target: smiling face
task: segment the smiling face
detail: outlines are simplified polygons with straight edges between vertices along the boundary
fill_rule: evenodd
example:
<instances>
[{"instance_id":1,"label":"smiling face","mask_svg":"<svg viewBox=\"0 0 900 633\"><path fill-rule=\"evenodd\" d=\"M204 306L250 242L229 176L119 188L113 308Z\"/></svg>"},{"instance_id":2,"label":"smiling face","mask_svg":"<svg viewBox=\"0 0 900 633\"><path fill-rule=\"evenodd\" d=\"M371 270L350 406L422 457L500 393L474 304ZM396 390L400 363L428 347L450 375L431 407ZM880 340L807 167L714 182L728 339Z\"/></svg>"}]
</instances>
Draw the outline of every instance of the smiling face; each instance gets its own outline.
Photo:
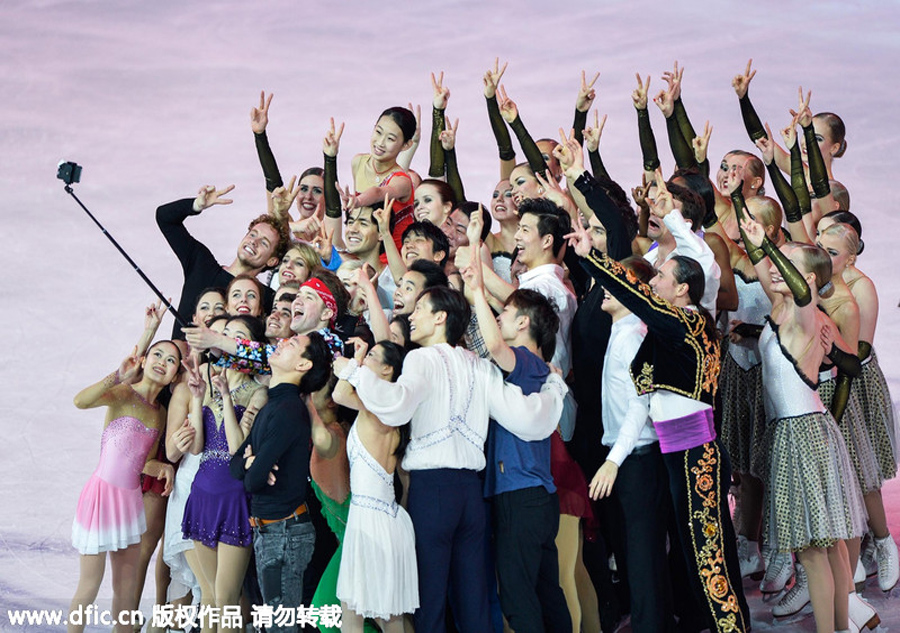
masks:
<instances>
[{"instance_id":1,"label":"smiling face","mask_svg":"<svg viewBox=\"0 0 900 633\"><path fill-rule=\"evenodd\" d=\"M381 162L395 162L398 155L408 145L403 139L402 129L388 116L382 116L377 122L372 134L370 142L370 147L371 153L375 160Z\"/></svg>"},{"instance_id":2,"label":"smiling face","mask_svg":"<svg viewBox=\"0 0 900 633\"><path fill-rule=\"evenodd\" d=\"M347 252L362 257L378 250L380 243L377 224L372 217L372 209L368 207L361 207L351 211L345 225L344 236Z\"/></svg>"},{"instance_id":3,"label":"smiling face","mask_svg":"<svg viewBox=\"0 0 900 633\"><path fill-rule=\"evenodd\" d=\"M687 289L687 285L677 281L675 276L676 262L673 260L668 260L659 267L656 274L651 279L649 284L656 294L663 299L674 304L678 298L686 293Z\"/></svg>"},{"instance_id":4,"label":"smiling face","mask_svg":"<svg viewBox=\"0 0 900 633\"><path fill-rule=\"evenodd\" d=\"M451 201L444 201L437 189L434 185L426 183L415 189L414 196L414 216L417 221L423 221L427 220L436 226L441 226L445 220L449 217L452 207Z\"/></svg>"},{"instance_id":5,"label":"smiling face","mask_svg":"<svg viewBox=\"0 0 900 633\"><path fill-rule=\"evenodd\" d=\"M273 353L268 356L269 363L273 370L284 372L299 372L306 371L313 363L303 356L309 344L309 337L304 335L297 335L288 338L282 339L276 347Z\"/></svg>"},{"instance_id":6,"label":"smiling face","mask_svg":"<svg viewBox=\"0 0 900 633\"><path fill-rule=\"evenodd\" d=\"M511 194L517 206L527 199L540 197L541 193L539 184L536 178L525 165L515 168L510 175L509 181L511 186Z\"/></svg>"},{"instance_id":7,"label":"smiling face","mask_svg":"<svg viewBox=\"0 0 900 633\"><path fill-rule=\"evenodd\" d=\"M324 181L322 177L314 174L310 174L301 179L299 185L299 192L297 196L297 208L302 219L310 217L314 215L320 215L325 203L324 196Z\"/></svg>"},{"instance_id":8,"label":"smiling face","mask_svg":"<svg viewBox=\"0 0 900 633\"><path fill-rule=\"evenodd\" d=\"M508 343L515 341L519 333L523 327L527 329L528 326L527 321L528 317L520 313L517 307L512 303L507 303L497 317L497 321L503 340Z\"/></svg>"},{"instance_id":9,"label":"smiling face","mask_svg":"<svg viewBox=\"0 0 900 633\"><path fill-rule=\"evenodd\" d=\"M427 346L444 340L444 325L446 321L446 312L433 312L430 298L427 294L417 300L414 309L409 317L410 327L410 340L423 346Z\"/></svg>"},{"instance_id":10,"label":"smiling face","mask_svg":"<svg viewBox=\"0 0 900 633\"><path fill-rule=\"evenodd\" d=\"M494 218L499 222L505 221L513 218L517 218L517 205L515 202L512 191L512 187L509 180L501 180L496 186L492 195L491 206L491 212Z\"/></svg>"},{"instance_id":11,"label":"smiling face","mask_svg":"<svg viewBox=\"0 0 900 633\"><path fill-rule=\"evenodd\" d=\"M426 281L425 276L418 272L414 271L407 271L401 278L393 295L394 309L394 314L410 314L414 309L418 295L424 288Z\"/></svg>"},{"instance_id":12,"label":"smiling face","mask_svg":"<svg viewBox=\"0 0 900 633\"><path fill-rule=\"evenodd\" d=\"M181 361L181 355L178 349L171 341L160 341L151 347L142 361L142 366L145 379L163 386L168 385L176 378Z\"/></svg>"},{"instance_id":13,"label":"smiling face","mask_svg":"<svg viewBox=\"0 0 900 633\"><path fill-rule=\"evenodd\" d=\"M269 224L261 222L253 226L240 243L237 255L239 261L246 266L255 269L261 269L275 265L277 261L274 256L279 239L276 229Z\"/></svg>"},{"instance_id":14,"label":"smiling face","mask_svg":"<svg viewBox=\"0 0 900 633\"><path fill-rule=\"evenodd\" d=\"M265 336L269 339L279 339L287 337L291 335L292 310L292 302L286 301L276 301L272 311L266 320L266 325Z\"/></svg>"},{"instance_id":15,"label":"smiling face","mask_svg":"<svg viewBox=\"0 0 900 633\"><path fill-rule=\"evenodd\" d=\"M439 263L443 255L442 251L434 253L434 243L427 237L410 232L404 237L401 249L401 256L405 264L408 266L415 260L422 259Z\"/></svg>"},{"instance_id":16,"label":"smiling face","mask_svg":"<svg viewBox=\"0 0 900 633\"><path fill-rule=\"evenodd\" d=\"M203 294L198 301L197 306L192 321L195 325L208 324L208 321L215 316L221 315L226 313L226 302L224 296L218 291L210 291Z\"/></svg>"},{"instance_id":17,"label":"smiling face","mask_svg":"<svg viewBox=\"0 0 900 633\"><path fill-rule=\"evenodd\" d=\"M520 217L518 226L515 236L516 246L519 252L518 259L520 263L529 269L546 262L547 254L552 252L553 235L540 236L538 228L538 217L531 213L525 213Z\"/></svg>"},{"instance_id":18,"label":"smiling face","mask_svg":"<svg viewBox=\"0 0 900 633\"><path fill-rule=\"evenodd\" d=\"M306 334L320 329L327 326L333 314L330 308L327 308L323 300L312 288L306 286L300 288L292 305L292 318L290 328L295 334Z\"/></svg>"},{"instance_id":19,"label":"smiling face","mask_svg":"<svg viewBox=\"0 0 900 633\"><path fill-rule=\"evenodd\" d=\"M311 272L306 261L302 256L298 249L292 248L286 252L278 269L279 280L282 284L286 281L296 281L301 284L309 279Z\"/></svg>"},{"instance_id":20,"label":"smiling face","mask_svg":"<svg viewBox=\"0 0 900 633\"><path fill-rule=\"evenodd\" d=\"M259 293L258 284L249 279L237 279L230 286L226 311L231 315L245 315L260 316L262 312L261 298Z\"/></svg>"}]
</instances>

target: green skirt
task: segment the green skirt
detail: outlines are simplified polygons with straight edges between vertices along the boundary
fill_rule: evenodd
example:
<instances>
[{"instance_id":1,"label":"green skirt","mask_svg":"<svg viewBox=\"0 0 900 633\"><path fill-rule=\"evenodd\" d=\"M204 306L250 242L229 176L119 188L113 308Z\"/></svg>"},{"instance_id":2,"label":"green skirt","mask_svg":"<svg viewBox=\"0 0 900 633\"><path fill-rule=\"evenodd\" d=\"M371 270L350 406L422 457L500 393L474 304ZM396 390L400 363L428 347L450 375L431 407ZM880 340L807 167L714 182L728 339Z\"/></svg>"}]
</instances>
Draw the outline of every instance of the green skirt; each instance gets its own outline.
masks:
<instances>
[{"instance_id":1,"label":"green skirt","mask_svg":"<svg viewBox=\"0 0 900 633\"><path fill-rule=\"evenodd\" d=\"M344 534L350 506L350 494L341 504L326 495L314 480L311 480L311 486L322 506L322 514L338 541L338 546L322 575L313 598L311 606L318 609L324 606L341 605L336 595L336 590L342 552ZM340 633L340 627L327 627L320 624L317 628L324 633ZM368 633L378 633L378 629L370 622L366 621L364 631Z\"/></svg>"}]
</instances>

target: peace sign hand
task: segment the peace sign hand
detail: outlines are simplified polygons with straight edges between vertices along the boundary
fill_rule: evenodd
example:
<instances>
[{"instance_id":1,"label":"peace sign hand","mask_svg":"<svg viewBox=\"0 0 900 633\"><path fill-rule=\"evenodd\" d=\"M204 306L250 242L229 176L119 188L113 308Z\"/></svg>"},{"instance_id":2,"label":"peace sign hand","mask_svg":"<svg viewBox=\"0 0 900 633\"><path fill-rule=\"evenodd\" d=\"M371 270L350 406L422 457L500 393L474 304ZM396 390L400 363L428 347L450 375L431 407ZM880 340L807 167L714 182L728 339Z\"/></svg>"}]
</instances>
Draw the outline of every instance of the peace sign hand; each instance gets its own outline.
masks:
<instances>
[{"instance_id":1,"label":"peace sign hand","mask_svg":"<svg viewBox=\"0 0 900 633\"><path fill-rule=\"evenodd\" d=\"M704 132L692 140L692 146L697 164L701 163L707 159L709 142L713 129L708 119L705 124Z\"/></svg>"},{"instance_id":2,"label":"peace sign hand","mask_svg":"<svg viewBox=\"0 0 900 633\"><path fill-rule=\"evenodd\" d=\"M768 123L766 123L765 127L767 135L760 138L755 141L755 144L762 154L762 158L765 165L769 165L774 159L775 146L771 130Z\"/></svg>"},{"instance_id":3,"label":"peace sign hand","mask_svg":"<svg viewBox=\"0 0 900 633\"><path fill-rule=\"evenodd\" d=\"M220 198L234 189L234 185L230 185L222 190L217 190L214 186L208 185L200 188L193 204L193 210L198 213L214 205L228 205L233 203L232 199Z\"/></svg>"},{"instance_id":4,"label":"peace sign hand","mask_svg":"<svg viewBox=\"0 0 900 633\"><path fill-rule=\"evenodd\" d=\"M811 91L808 91L805 99L804 100L802 85L799 88L799 100L798 111L790 110L791 115L796 117L801 127L805 128L812 124L812 114L809 107L811 96Z\"/></svg>"},{"instance_id":5,"label":"peace sign hand","mask_svg":"<svg viewBox=\"0 0 900 633\"><path fill-rule=\"evenodd\" d=\"M501 85L499 88L499 108L502 116L506 122L510 124L518 118L518 113L516 104L508 96L505 90L505 87Z\"/></svg>"},{"instance_id":6,"label":"peace sign hand","mask_svg":"<svg viewBox=\"0 0 900 633\"><path fill-rule=\"evenodd\" d=\"M151 330L156 331L160 324L161 320L165 313L167 308L162 305L162 301L161 300L148 306L145 312L145 330ZM172 300L171 296L168 300L170 304Z\"/></svg>"},{"instance_id":7,"label":"peace sign hand","mask_svg":"<svg viewBox=\"0 0 900 633\"><path fill-rule=\"evenodd\" d=\"M344 130L344 122L341 123L339 129L336 130L333 116L330 120L330 126L323 140L323 152L326 156L333 157L337 156L339 148L340 140Z\"/></svg>"},{"instance_id":8,"label":"peace sign hand","mask_svg":"<svg viewBox=\"0 0 900 633\"><path fill-rule=\"evenodd\" d=\"M272 191L271 195L273 206L272 213L279 221L286 222L291 222L289 211L300 190L299 186L295 187L296 176L292 176L287 186L281 186Z\"/></svg>"},{"instance_id":9,"label":"peace sign hand","mask_svg":"<svg viewBox=\"0 0 900 633\"><path fill-rule=\"evenodd\" d=\"M484 88L484 96L489 99L495 97L499 83L508 66L508 62L505 62L502 68L499 68L499 57L495 59L495 63L493 69L488 69L483 76Z\"/></svg>"},{"instance_id":10,"label":"peace sign hand","mask_svg":"<svg viewBox=\"0 0 900 633\"><path fill-rule=\"evenodd\" d=\"M440 133L439 137L442 147L445 151L450 151L454 149L455 145L455 141L459 123L458 117L452 125L447 119L446 123L447 128Z\"/></svg>"},{"instance_id":11,"label":"peace sign hand","mask_svg":"<svg viewBox=\"0 0 900 633\"><path fill-rule=\"evenodd\" d=\"M784 128L780 132L786 146L789 150L793 148L797 141L796 126L800 116L792 111L793 116L791 122Z\"/></svg>"},{"instance_id":12,"label":"peace sign hand","mask_svg":"<svg viewBox=\"0 0 900 633\"><path fill-rule=\"evenodd\" d=\"M582 70L581 77L581 84L576 101L576 110L580 112L588 112L590 109L597 94L593 88L601 73L597 72L592 80L588 83L586 79L586 75L584 70Z\"/></svg>"},{"instance_id":13,"label":"peace sign hand","mask_svg":"<svg viewBox=\"0 0 900 633\"><path fill-rule=\"evenodd\" d=\"M567 138L563 129L559 127L560 143L553 149L553 155L557 158L564 173L570 172L580 174L584 171L583 162L583 152L581 147L574 135L574 130L570 130L570 136Z\"/></svg>"},{"instance_id":14,"label":"peace sign hand","mask_svg":"<svg viewBox=\"0 0 900 633\"><path fill-rule=\"evenodd\" d=\"M635 109L642 110L647 109L648 101L648 94L650 82L650 75L647 76L646 85L642 82L640 74L636 73L636 77L638 84L637 88L632 93L632 98Z\"/></svg>"},{"instance_id":15,"label":"peace sign hand","mask_svg":"<svg viewBox=\"0 0 900 633\"><path fill-rule=\"evenodd\" d=\"M433 90L433 108L440 110L445 110L450 96L450 91L448 87L443 86L444 73L442 70L437 78L433 72L431 74L431 78Z\"/></svg>"},{"instance_id":16,"label":"peace sign hand","mask_svg":"<svg viewBox=\"0 0 900 633\"><path fill-rule=\"evenodd\" d=\"M598 151L601 135L607 120L607 115L603 114L602 121L599 117L599 112L595 109L594 126L588 126L583 132L586 149L590 152Z\"/></svg>"},{"instance_id":17,"label":"peace sign hand","mask_svg":"<svg viewBox=\"0 0 900 633\"><path fill-rule=\"evenodd\" d=\"M265 91L261 91L259 107L252 108L250 113L251 127L252 131L256 134L262 134L266 129L268 122L268 110L274 94L270 93L267 99L265 96Z\"/></svg>"},{"instance_id":18,"label":"peace sign hand","mask_svg":"<svg viewBox=\"0 0 900 633\"><path fill-rule=\"evenodd\" d=\"M734 77L732 81L732 85L739 99L742 99L747 93L749 85L756 73L756 69L751 72L752 58L748 60L745 72Z\"/></svg>"}]
</instances>

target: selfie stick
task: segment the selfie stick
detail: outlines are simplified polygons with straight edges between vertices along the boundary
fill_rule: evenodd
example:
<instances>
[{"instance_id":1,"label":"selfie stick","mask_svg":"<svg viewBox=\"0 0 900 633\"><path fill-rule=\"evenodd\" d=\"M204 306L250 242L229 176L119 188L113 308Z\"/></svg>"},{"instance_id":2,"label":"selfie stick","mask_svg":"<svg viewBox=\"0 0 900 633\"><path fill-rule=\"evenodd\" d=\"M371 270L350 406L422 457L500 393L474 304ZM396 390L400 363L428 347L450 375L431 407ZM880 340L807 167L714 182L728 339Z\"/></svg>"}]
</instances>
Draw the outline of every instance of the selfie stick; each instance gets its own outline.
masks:
<instances>
[{"instance_id":1,"label":"selfie stick","mask_svg":"<svg viewBox=\"0 0 900 633\"><path fill-rule=\"evenodd\" d=\"M182 318L174 307L163 295L160 291L133 260L123 249L112 236L89 210L80 200L75 194L70 184L66 184L65 189L94 222L103 233L118 250L138 274L141 277L168 309L174 317L177 323L182 327L188 327L187 322Z\"/></svg>"}]
</instances>

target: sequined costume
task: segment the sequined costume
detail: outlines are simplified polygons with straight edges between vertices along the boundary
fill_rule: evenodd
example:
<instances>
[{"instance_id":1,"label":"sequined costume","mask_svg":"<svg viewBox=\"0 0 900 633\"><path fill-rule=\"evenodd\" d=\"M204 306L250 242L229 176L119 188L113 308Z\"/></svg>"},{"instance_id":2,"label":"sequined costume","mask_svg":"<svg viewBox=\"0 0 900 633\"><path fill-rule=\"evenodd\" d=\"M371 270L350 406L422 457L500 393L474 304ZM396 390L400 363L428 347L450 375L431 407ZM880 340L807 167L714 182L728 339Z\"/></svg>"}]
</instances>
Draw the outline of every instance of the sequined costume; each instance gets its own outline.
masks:
<instances>
[{"instance_id":1,"label":"sequined costume","mask_svg":"<svg viewBox=\"0 0 900 633\"><path fill-rule=\"evenodd\" d=\"M249 521L249 496L244 489L243 483L233 478L229 471L230 455L221 411L222 399L211 400L208 389L203 408L204 445L200 463L184 511L182 530L184 537L214 548L220 543L242 547L250 546L252 539L252 531ZM238 422L256 390L262 386L254 381L246 381L230 392Z\"/></svg>"},{"instance_id":2,"label":"sequined costume","mask_svg":"<svg viewBox=\"0 0 900 633\"><path fill-rule=\"evenodd\" d=\"M119 550L140 542L141 536L146 530L146 521L142 499L140 474L159 431L146 427L138 418L124 416L112 420L103 431L99 464L81 492L72 529L72 543L81 554L88 555Z\"/></svg>"}]
</instances>

